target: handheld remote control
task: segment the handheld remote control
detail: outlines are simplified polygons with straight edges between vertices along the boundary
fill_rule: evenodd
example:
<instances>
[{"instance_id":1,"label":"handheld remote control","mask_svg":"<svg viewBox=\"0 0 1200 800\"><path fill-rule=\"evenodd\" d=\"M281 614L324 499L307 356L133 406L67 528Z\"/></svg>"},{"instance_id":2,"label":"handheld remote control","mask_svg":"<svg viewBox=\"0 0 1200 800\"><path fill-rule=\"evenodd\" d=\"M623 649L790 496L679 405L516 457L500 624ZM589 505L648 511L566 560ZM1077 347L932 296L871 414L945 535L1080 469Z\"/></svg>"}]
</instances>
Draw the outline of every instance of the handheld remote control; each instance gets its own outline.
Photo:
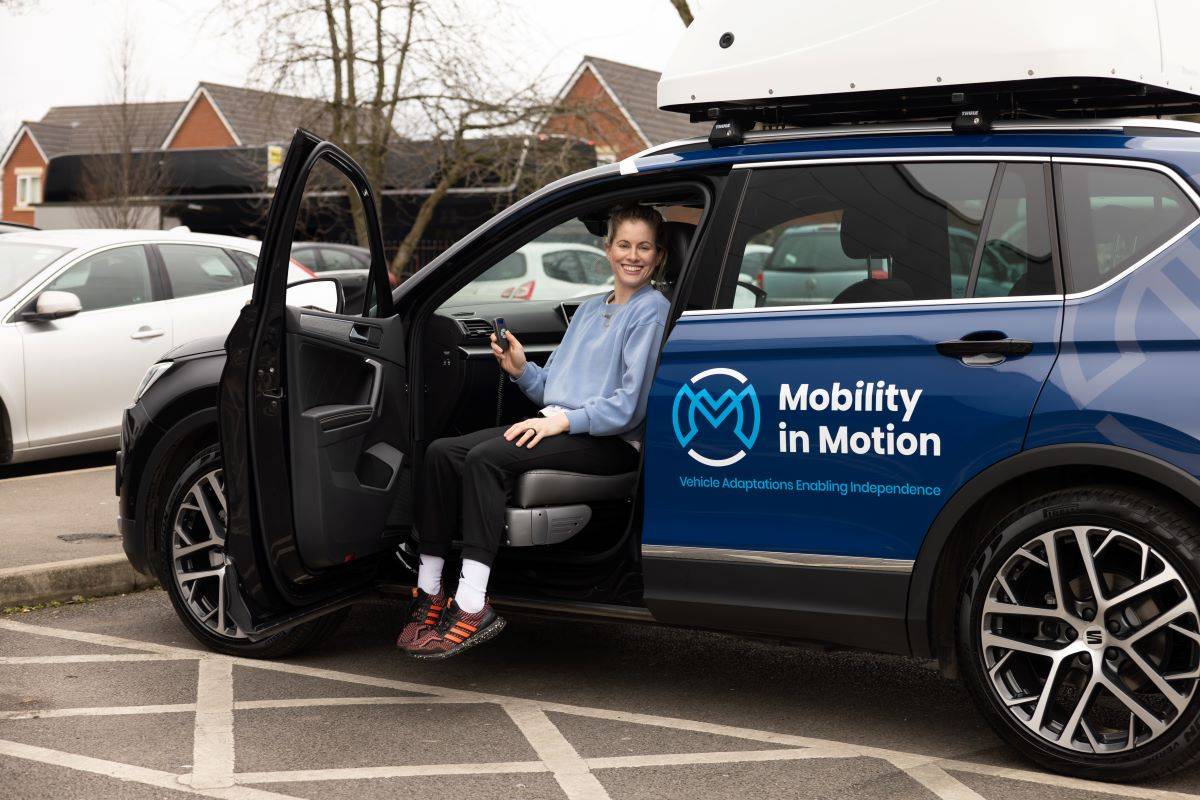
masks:
<instances>
[{"instance_id":1,"label":"handheld remote control","mask_svg":"<svg viewBox=\"0 0 1200 800\"><path fill-rule=\"evenodd\" d=\"M498 345L502 351L507 351L509 347L508 332L504 318L496 318L493 325Z\"/></svg>"}]
</instances>

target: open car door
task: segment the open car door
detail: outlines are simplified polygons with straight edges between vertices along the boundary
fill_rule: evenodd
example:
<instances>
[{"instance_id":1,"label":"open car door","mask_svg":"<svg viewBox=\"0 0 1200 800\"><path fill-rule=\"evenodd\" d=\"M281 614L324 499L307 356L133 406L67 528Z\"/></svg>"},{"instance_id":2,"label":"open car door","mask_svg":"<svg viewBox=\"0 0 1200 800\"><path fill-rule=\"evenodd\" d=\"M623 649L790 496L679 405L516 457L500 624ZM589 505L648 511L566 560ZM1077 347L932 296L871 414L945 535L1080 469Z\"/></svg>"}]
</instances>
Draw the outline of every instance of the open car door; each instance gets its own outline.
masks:
<instances>
[{"instance_id":1,"label":"open car door","mask_svg":"<svg viewBox=\"0 0 1200 800\"><path fill-rule=\"evenodd\" d=\"M269 213L251 303L244 307L226 342L227 359L220 385L219 420L227 492L227 587L230 616L253 639L265 637L343 605L371 584L378 566L394 543L385 534L390 514L408 503L410 437L404 332L393 312L380 227L373 193L361 168L338 147L299 129L290 144ZM361 203L372 259L367 295L361 316L288 306L286 289L291 246L306 188L316 180L313 169L348 181L344 194L316 185L322 195Z\"/></svg>"}]
</instances>

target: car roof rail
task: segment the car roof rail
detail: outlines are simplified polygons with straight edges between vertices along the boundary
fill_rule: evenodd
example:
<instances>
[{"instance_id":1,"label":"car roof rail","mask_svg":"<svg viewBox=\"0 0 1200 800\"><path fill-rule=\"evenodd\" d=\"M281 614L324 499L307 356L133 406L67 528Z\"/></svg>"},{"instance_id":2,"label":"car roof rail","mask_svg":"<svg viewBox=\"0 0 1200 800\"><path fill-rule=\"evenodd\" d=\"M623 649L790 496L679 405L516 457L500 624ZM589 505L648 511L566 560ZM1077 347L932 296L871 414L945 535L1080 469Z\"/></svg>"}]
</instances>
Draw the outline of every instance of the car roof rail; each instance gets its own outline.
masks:
<instances>
[{"instance_id":1,"label":"car roof rail","mask_svg":"<svg viewBox=\"0 0 1200 800\"><path fill-rule=\"evenodd\" d=\"M1185 120L1127 117L1107 119L1034 119L996 120L989 123L989 133L1021 132L1110 133L1143 137L1200 137L1200 123ZM928 122L866 123L817 127L775 127L742 133L742 142L746 144L805 139L924 134L948 134L952 132L952 121ZM695 137L667 142L649 147L628 157L621 162L622 174L636 172L636 161L646 157L693 149L715 147L709 137Z\"/></svg>"}]
</instances>

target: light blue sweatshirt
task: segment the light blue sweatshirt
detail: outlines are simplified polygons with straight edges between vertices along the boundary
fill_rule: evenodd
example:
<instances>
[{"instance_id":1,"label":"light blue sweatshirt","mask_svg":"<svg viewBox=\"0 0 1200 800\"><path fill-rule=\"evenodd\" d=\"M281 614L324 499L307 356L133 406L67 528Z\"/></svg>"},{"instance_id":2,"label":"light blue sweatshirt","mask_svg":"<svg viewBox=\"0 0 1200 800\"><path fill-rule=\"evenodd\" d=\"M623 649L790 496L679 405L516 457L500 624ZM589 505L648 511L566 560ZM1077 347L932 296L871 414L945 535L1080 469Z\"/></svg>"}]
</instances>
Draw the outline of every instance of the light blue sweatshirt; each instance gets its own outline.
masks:
<instances>
[{"instance_id":1,"label":"light blue sweatshirt","mask_svg":"<svg viewBox=\"0 0 1200 800\"><path fill-rule=\"evenodd\" d=\"M647 283L622 305L604 304L605 296L590 298L577 309L560 344L543 367L529 361L516 382L525 394L538 406L554 405L565 408L571 434L613 435L620 434L632 442L638 438L638 429L644 417L653 371L669 310L669 300Z\"/></svg>"}]
</instances>

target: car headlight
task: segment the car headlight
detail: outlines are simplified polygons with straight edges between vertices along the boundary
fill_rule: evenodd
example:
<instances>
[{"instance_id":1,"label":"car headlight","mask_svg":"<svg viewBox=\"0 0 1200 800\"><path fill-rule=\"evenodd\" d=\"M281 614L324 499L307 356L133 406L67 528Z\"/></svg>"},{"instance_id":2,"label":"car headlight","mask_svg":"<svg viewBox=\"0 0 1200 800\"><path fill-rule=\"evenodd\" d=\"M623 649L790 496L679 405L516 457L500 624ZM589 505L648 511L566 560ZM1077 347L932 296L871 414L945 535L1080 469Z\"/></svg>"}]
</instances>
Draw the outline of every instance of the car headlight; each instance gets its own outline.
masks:
<instances>
[{"instance_id":1,"label":"car headlight","mask_svg":"<svg viewBox=\"0 0 1200 800\"><path fill-rule=\"evenodd\" d=\"M133 399L133 403L137 403L140 399L159 378L172 366L173 362L169 361L161 361L152 365L147 371L136 391Z\"/></svg>"}]
</instances>

